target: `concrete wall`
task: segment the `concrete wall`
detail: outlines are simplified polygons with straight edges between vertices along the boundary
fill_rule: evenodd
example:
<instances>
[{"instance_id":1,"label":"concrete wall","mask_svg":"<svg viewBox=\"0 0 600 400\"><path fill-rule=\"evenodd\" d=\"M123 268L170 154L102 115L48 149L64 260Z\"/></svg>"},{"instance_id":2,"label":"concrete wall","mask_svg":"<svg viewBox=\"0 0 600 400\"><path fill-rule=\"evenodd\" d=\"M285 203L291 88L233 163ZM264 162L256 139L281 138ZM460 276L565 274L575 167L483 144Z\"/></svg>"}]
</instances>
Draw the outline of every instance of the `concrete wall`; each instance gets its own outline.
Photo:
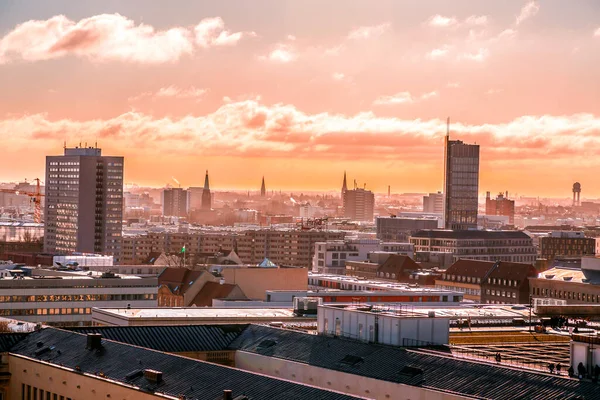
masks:
<instances>
[{"instance_id":1,"label":"concrete wall","mask_svg":"<svg viewBox=\"0 0 600 400\"><path fill-rule=\"evenodd\" d=\"M366 377L318 367L287 360L269 357L249 352L237 351L235 355L235 367L241 369L295 382L314 386L325 389L337 391L351 395L372 399L391 400L445 400L466 399L467 397L439 392L419 387L384 381Z\"/></svg>"},{"instance_id":2,"label":"concrete wall","mask_svg":"<svg viewBox=\"0 0 600 400\"><path fill-rule=\"evenodd\" d=\"M222 273L226 283L231 284L237 284L249 299L266 300L266 290L308 290L308 268L223 268Z\"/></svg>"},{"instance_id":3,"label":"concrete wall","mask_svg":"<svg viewBox=\"0 0 600 400\"><path fill-rule=\"evenodd\" d=\"M134 388L87 374L80 374L66 368L60 368L39 363L26 358L9 355L9 369L12 375L10 386L9 400L17 400L22 398L21 393L23 384L38 388L38 399L40 389L48 392L55 393L65 398L78 399L105 399L109 398L123 400L147 400L156 399L157 397Z\"/></svg>"},{"instance_id":4,"label":"concrete wall","mask_svg":"<svg viewBox=\"0 0 600 400\"><path fill-rule=\"evenodd\" d=\"M598 344L592 344L574 341L571 341L570 346L570 353L571 365L577 375L577 368L580 362L586 367L588 373L591 373L596 365L600 365L600 347L598 347Z\"/></svg>"}]
</instances>

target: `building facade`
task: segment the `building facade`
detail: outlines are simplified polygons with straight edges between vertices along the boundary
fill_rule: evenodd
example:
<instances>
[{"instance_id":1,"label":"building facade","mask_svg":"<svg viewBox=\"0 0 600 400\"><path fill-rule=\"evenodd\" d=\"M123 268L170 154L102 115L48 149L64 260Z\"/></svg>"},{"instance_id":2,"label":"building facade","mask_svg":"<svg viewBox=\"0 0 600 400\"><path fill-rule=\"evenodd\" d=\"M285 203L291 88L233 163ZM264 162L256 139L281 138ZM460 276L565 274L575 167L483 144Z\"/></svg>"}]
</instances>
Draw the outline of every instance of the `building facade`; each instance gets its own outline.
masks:
<instances>
[{"instance_id":1,"label":"building facade","mask_svg":"<svg viewBox=\"0 0 600 400\"><path fill-rule=\"evenodd\" d=\"M523 263L479 261L473 260L459 260L446 270L435 283L438 289L452 290L464 293L464 298L483 304L529 304L529 278L537 276L537 271L531 264Z\"/></svg>"},{"instance_id":2,"label":"building facade","mask_svg":"<svg viewBox=\"0 0 600 400\"><path fill-rule=\"evenodd\" d=\"M46 156L46 189L44 243L44 251L50 253L62 253L67 254L75 252L90 253L98 253L114 256L118 262L121 256L123 205L123 175L124 157L102 156L100 148L65 148L63 156Z\"/></svg>"},{"instance_id":3,"label":"building facade","mask_svg":"<svg viewBox=\"0 0 600 400\"><path fill-rule=\"evenodd\" d=\"M596 249L596 239L594 238L585 237L584 232L578 231L557 231L549 233L551 234L546 237L540 237L540 257L552 261L558 256L573 256L577 257L584 256L594 256Z\"/></svg>"},{"instance_id":4,"label":"building facade","mask_svg":"<svg viewBox=\"0 0 600 400\"><path fill-rule=\"evenodd\" d=\"M190 194L188 191L181 188L169 188L162 191L162 212L164 216L187 217L190 207Z\"/></svg>"},{"instance_id":5,"label":"building facade","mask_svg":"<svg viewBox=\"0 0 600 400\"><path fill-rule=\"evenodd\" d=\"M374 193L365 189L357 188L356 189L343 191L344 217L356 221L367 221L372 222L374 214Z\"/></svg>"},{"instance_id":6,"label":"building facade","mask_svg":"<svg viewBox=\"0 0 600 400\"><path fill-rule=\"evenodd\" d=\"M410 241L415 247L415 252L439 252L452 253L454 263L460 259L467 259L487 261L503 261L510 262L535 263L537 256L537 251L533 243L533 239L521 231L460 231L438 230L423 230L411 236Z\"/></svg>"},{"instance_id":7,"label":"building facade","mask_svg":"<svg viewBox=\"0 0 600 400\"><path fill-rule=\"evenodd\" d=\"M429 229L435 229L438 227L438 223L436 219L418 218L388 217L376 217L376 230L377 238L386 241L395 241L404 242L408 241L410 236L420 230Z\"/></svg>"},{"instance_id":8,"label":"building facade","mask_svg":"<svg viewBox=\"0 0 600 400\"><path fill-rule=\"evenodd\" d=\"M477 229L478 201L479 175L479 145L472 145L466 144L459 140L450 140L448 133L445 138L444 183L444 229L460 230Z\"/></svg>"},{"instance_id":9,"label":"building facade","mask_svg":"<svg viewBox=\"0 0 600 400\"><path fill-rule=\"evenodd\" d=\"M499 193L495 199L490 198L490 192L486 192L486 216L507 216L509 219L509 224L514 225L515 204L514 200L508 199L508 191L505 196L505 194Z\"/></svg>"},{"instance_id":10,"label":"building facade","mask_svg":"<svg viewBox=\"0 0 600 400\"><path fill-rule=\"evenodd\" d=\"M437 213L442 214L444 207L444 196L442 192L435 193L430 193L423 197L423 213Z\"/></svg>"}]
</instances>

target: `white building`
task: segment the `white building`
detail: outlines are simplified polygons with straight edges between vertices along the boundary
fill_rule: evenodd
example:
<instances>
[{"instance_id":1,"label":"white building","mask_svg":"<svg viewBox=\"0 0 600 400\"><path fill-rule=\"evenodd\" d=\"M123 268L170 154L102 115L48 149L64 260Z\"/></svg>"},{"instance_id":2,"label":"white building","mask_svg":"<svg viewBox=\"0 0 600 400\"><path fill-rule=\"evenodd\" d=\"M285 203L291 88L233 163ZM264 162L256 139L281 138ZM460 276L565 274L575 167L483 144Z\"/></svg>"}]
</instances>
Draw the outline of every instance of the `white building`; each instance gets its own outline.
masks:
<instances>
[{"instance_id":1,"label":"white building","mask_svg":"<svg viewBox=\"0 0 600 400\"><path fill-rule=\"evenodd\" d=\"M111 256L105 256L97 254L74 254L70 255L53 256L53 266L60 266L75 265L80 267L89 266L114 266L114 258Z\"/></svg>"},{"instance_id":2,"label":"white building","mask_svg":"<svg viewBox=\"0 0 600 400\"><path fill-rule=\"evenodd\" d=\"M142 278L134 276L121 276L112 274L96 275L89 276L84 273L59 273L48 270L30 270L33 276L23 276L29 272L25 268L22 274L18 274L13 278L0 279L0 316L30 322L38 322L51 325L90 325L92 320L91 311L93 307L157 307L157 278Z\"/></svg>"},{"instance_id":3,"label":"white building","mask_svg":"<svg viewBox=\"0 0 600 400\"><path fill-rule=\"evenodd\" d=\"M418 344L449 344L449 317L436 317L435 312L431 312L428 316L410 313L401 309L393 310L384 307L344 306L318 305L318 311L317 322L319 334L331 335L396 346L414 346Z\"/></svg>"},{"instance_id":4,"label":"white building","mask_svg":"<svg viewBox=\"0 0 600 400\"><path fill-rule=\"evenodd\" d=\"M315 243L315 249L312 268L313 272L339 274L343 275L345 272L346 261L365 261L369 258L369 253L381 251L397 254L407 255L412 258L414 254L414 246L409 243L383 242L378 239L356 238L350 238L343 240L335 240Z\"/></svg>"}]
</instances>

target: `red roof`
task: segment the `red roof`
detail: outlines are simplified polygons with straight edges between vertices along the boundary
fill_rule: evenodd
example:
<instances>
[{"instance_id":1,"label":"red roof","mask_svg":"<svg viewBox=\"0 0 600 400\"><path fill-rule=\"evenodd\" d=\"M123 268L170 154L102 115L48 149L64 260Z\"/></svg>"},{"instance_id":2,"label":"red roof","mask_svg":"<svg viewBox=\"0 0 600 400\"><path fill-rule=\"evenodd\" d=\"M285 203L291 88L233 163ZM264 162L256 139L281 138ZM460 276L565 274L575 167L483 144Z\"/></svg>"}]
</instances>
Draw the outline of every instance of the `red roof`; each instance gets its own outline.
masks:
<instances>
[{"instance_id":1,"label":"red roof","mask_svg":"<svg viewBox=\"0 0 600 400\"><path fill-rule=\"evenodd\" d=\"M228 297L238 286L234 284L222 284L215 282L206 282L202 288L196 296L190 305L203 306L212 306L212 299L219 299Z\"/></svg>"},{"instance_id":2,"label":"red roof","mask_svg":"<svg viewBox=\"0 0 600 400\"><path fill-rule=\"evenodd\" d=\"M196 271L185 268L175 267L166 267L158 277L158 286L166 285L174 294L183 295L187 290L205 271Z\"/></svg>"}]
</instances>

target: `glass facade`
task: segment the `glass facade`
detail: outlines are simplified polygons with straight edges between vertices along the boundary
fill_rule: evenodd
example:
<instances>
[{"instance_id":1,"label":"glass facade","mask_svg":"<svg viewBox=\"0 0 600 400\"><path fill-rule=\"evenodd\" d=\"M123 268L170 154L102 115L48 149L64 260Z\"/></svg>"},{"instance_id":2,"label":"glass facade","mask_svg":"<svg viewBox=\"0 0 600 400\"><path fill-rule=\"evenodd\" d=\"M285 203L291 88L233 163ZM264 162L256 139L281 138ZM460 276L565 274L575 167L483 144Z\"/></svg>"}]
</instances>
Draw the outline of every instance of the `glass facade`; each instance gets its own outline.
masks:
<instances>
[{"instance_id":1,"label":"glass facade","mask_svg":"<svg viewBox=\"0 0 600 400\"><path fill-rule=\"evenodd\" d=\"M446 135L445 150L445 179L444 224L446 229L458 230L477 229L478 202L479 151L479 145L471 145L465 144L461 141L451 141Z\"/></svg>"}]
</instances>

